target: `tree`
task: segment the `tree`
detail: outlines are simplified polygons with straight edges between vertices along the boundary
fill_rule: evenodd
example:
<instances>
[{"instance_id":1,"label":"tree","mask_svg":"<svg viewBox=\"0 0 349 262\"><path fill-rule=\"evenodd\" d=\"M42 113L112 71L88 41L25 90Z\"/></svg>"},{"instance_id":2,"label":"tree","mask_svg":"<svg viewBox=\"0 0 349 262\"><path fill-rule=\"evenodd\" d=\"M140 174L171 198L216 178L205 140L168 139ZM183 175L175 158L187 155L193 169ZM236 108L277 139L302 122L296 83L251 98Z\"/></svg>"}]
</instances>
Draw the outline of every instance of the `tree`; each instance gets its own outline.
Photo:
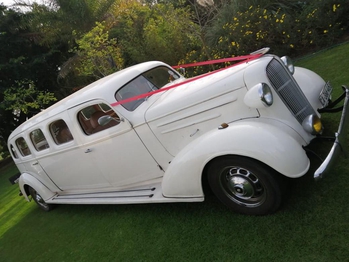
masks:
<instances>
[{"instance_id":1,"label":"tree","mask_svg":"<svg viewBox=\"0 0 349 262\"><path fill-rule=\"evenodd\" d=\"M25 22L32 32L40 35L40 43L48 45L62 41L68 42L73 48L75 37L87 32L94 26L96 21L102 21L107 17L108 11L117 1L113 0L83 0L45 0L46 4L44 5L36 3L27 3L26 0L18 0L18 5L27 7L30 11L28 16L26 16ZM72 33L73 31L77 33L74 36Z\"/></svg>"},{"instance_id":2,"label":"tree","mask_svg":"<svg viewBox=\"0 0 349 262\"><path fill-rule=\"evenodd\" d=\"M263 47L271 47L274 54L283 55L300 55L309 50L330 45L336 42L343 34L348 25L348 19L343 19L344 15L349 9L349 5L344 4L345 0L312 0L308 1L286 0L279 1L265 0L256 0L244 1L234 0L225 6L209 28L207 34L210 46L214 52L215 56L220 57L245 54L254 51Z\"/></svg>"},{"instance_id":3,"label":"tree","mask_svg":"<svg viewBox=\"0 0 349 262\"><path fill-rule=\"evenodd\" d=\"M15 118L19 118L20 114L22 113L27 116L33 115L37 113L48 105L58 100L53 93L46 91L41 91L36 88L32 80L28 80L16 81L16 86L12 86L4 91L4 98L2 103L6 110L11 111Z\"/></svg>"},{"instance_id":4,"label":"tree","mask_svg":"<svg viewBox=\"0 0 349 262\"><path fill-rule=\"evenodd\" d=\"M81 77L92 77L92 79L97 79L110 73L128 66L138 63L151 60L160 60L172 64L176 64L197 43L196 37L192 32L191 28L196 26L191 20L190 12L188 12L188 8L180 8L176 9L170 4L143 4L139 1L135 0L120 0L108 10L108 14L102 23L98 22L96 26L88 32L76 37L77 46L73 49L74 56L61 66L60 76L63 78L70 74Z\"/></svg>"},{"instance_id":5,"label":"tree","mask_svg":"<svg viewBox=\"0 0 349 262\"><path fill-rule=\"evenodd\" d=\"M75 52L71 52L76 48L77 44L76 40L80 38L94 26L95 22L102 21L108 18L108 10L118 2L114 0L101 0L97 1L93 0L46 0L44 5L35 3L27 4L25 0L17 0L30 10L23 21L31 33L35 38L36 43L42 47L45 47L51 50L59 50L61 53L60 62L56 64L56 77L52 78L59 86L54 90L59 99L64 97L96 79L89 77L79 75L76 68L81 60Z\"/></svg>"},{"instance_id":6,"label":"tree","mask_svg":"<svg viewBox=\"0 0 349 262\"><path fill-rule=\"evenodd\" d=\"M197 43L197 39L193 32L192 27L196 26L191 20L191 14L188 8L176 8L171 4L154 4L144 5L134 0L132 5L117 15L113 25L110 30L111 37L116 38L121 49L125 62L125 66L129 66L138 63L151 60L160 60L172 64L177 64L179 60L183 58Z\"/></svg>"},{"instance_id":7,"label":"tree","mask_svg":"<svg viewBox=\"0 0 349 262\"><path fill-rule=\"evenodd\" d=\"M17 11L12 9L8 9L4 6L0 6L0 51L2 55L0 57L0 116L1 122L0 131L1 143L5 146L7 138L14 128L24 121L27 118L40 111L39 108L30 111L22 110L19 116L14 116L11 105L14 101L9 102L9 94L18 94L22 92L20 83L29 82L35 87L34 91L31 95L36 99L46 92L51 93L56 90L58 85L56 81L58 68L62 57L60 49L62 46L56 45L50 49L46 47L39 45L36 38L27 27L23 25L22 21L30 14ZM33 103L25 99L25 103L28 102ZM53 102L51 98L48 102Z\"/></svg>"},{"instance_id":8,"label":"tree","mask_svg":"<svg viewBox=\"0 0 349 262\"><path fill-rule=\"evenodd\" d=\"M123 59L121 56L121 51L117 44L116 39L110 39L109 34L105 27L104 23L97 22L95 27L81 38L77 40L78 47L75 50L79 57L79 63L76 68L80 75L92 76L98 79L103 77L114 72L123 68Z\"/></svg>"}]
</instances>

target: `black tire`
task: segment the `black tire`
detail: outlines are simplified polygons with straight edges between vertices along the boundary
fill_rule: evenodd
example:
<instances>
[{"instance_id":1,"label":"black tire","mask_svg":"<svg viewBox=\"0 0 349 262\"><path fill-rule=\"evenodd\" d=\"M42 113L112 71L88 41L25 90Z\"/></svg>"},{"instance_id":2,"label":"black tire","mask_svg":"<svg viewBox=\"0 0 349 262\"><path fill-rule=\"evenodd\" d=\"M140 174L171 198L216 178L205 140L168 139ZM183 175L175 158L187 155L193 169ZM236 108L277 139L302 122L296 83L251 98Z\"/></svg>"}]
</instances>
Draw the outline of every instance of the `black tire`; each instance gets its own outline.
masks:
<instances>
[{"instance_id":1,"label":"black tire","mask_svg":"<svg viewBox=\"0 0 349 262\"><path fill-rule=\"evenodd\" d=\"M218 199L235 212L251 215L264 215L273 213L281 206L283 195L283 177L279 173L262 163L250 158L238 156L226 156L215 159L208 167L208 181L212 190Z\"/></svg>"},{"instance_id":2,"label":"black tire","mask_svg":"<svg viewBox=\"0 0 349 262\"><path fill-rule=\"evenodd\" d=\"M32 198L41 209L47 212L53 209L53 205L49 204L47 204L41 196L31 187L29 187L29 192Z\"/></svg>"}]
</instances>

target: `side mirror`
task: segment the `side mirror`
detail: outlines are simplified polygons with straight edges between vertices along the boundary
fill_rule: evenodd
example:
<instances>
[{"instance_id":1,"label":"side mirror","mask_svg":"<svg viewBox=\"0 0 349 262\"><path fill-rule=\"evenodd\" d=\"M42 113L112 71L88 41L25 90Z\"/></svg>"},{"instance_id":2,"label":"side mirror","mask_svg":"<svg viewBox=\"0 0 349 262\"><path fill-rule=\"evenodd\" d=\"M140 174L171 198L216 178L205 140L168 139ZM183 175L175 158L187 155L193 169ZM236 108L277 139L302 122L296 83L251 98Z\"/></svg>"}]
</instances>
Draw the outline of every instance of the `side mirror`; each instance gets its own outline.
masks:
<instances>
[{"instance_id":1,"label":"side mirror","mask_svg":"<svg viewBox=\"0 0 349 262\"><path fill-rule=\"evenodd\" d=\"M125 121L122 119L116 119L108 115L107 115L100 117L98 120L99 125L104 126L108 124L109 123L114 120L115 121L119 123Z\"/></svg>"},{"instance_id":2,"label":"side mirror","mask_svg":"<svg viewBox=\"0 0 349 262\"><path fill-rule=\"evenodd\" d=\"M180 73L184 76L186 71L185 68L180 67L179 70Z\"/></svg>"}]
</instances>

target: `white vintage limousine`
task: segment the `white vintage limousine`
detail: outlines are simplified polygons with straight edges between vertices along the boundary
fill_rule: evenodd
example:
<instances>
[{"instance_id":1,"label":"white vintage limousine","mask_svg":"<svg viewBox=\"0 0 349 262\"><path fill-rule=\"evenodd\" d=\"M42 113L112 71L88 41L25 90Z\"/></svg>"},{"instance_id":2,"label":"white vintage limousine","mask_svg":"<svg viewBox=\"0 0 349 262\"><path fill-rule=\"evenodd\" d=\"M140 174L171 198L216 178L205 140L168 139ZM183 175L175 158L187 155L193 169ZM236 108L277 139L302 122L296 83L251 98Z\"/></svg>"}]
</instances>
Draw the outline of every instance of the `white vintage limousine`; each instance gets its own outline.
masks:
<instances>
[{"instance_id":1,"label":"white vintage limousine","mask_svg":"<svg viewBox=\"0 0 349 262\"><path fill-rule=\"evenodd\" d=\"M203 202L205 195L204 184L208 184L215 195L226 205L234 211L245 214L261 215L275 212L283 200L283 178L297 178L306 174L311 164L304 148L314 139L321 136L323 129L320 114L329 111L342 111L338 130L334 135L333 147L314 175L316 179L328 172L341 149L347 129L348 89L343 87L344 93L340 98L331 103L331 87L320 76L309 70L293 66L289 58L266 54L267 48L256 52L240 63L194 78L186 79L170 66L161 62L145 62L117 72L93 83L64 99L28 120L15 129L8 139L9 150L20 172L19 185L21 192L27 201L33 200L44 210L48 211L56 204L116 204L182 202ZM344 100L342 108L332 109L340 100Z\"/></svg>"}]
</instances>

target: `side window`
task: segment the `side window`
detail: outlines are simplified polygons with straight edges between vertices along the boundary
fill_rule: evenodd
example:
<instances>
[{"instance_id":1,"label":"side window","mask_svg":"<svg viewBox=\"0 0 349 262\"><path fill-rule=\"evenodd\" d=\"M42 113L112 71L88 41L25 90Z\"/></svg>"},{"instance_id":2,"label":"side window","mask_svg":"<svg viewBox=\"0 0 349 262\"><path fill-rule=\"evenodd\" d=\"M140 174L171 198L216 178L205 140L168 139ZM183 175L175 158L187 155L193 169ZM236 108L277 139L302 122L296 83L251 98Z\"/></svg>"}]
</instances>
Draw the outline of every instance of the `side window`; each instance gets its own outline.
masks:
<instances>
[{"instance_id":1,"label":"side window","mask_svg":"<svg viewBox=\"0 0 349 262\"><path fill-rule=\"evenodd\" d=\"M36 150L39 151L49 148L49 145L44 135L41 130L42 129L36 129L30 133L30 138Z\"/></svg>"},{"instance_id":2,"label":"side window","mask_svg":"<svg viewBox=\"0 0 349 262\"><path fill-rule=\"evenodd\" d=\"M148 93L152 91L157 89L156 87L143 76L141 75L130 82L124 86L116 92L115 97L118 101L120 101L135 97L142 94ZM121 104L129 111L133 111L141 104L145 101L144 97L136 100Z\"/></svg>"},{"instance_id":3,"label":"side window","mask_svg":"<svg viewBox=\"0 0 349 262\"><path fill-rule=\"evenodd\" d=\"M165 67L158 67L144 73L143 76L150 82L158 89L159 89L169 83L179 78L179 76L176 72Z\"/></svg>"},{"instance_id":4,"label":"side window","mask_svg":"<svg viewBox=\"0 0 349 262\"><path fill-rule=\"evenodd\" d=\"M135 78L131 81L119 89L115 94L116 100L120 101L124 100L154 91L161 88L171 82L181 77L174 71L169 68L162 66L152 69ZM145 101L144 97L139 99L137 99L122 104L122 106L129 111L133 111L141 104Z\"/></svg>"},{"instance_id":5,"label":"side window","mask_svg":"<svg viewBox=\"0 0 349 262\"><path fill-rule=\"evenodd\" d=\"M77 116L79 124L86 135L90 135L101 131L107 129L120 123L120 120L118 116L108 105L102 103L100 104L96 104L88 106L79 111Z\"/></svg>"},{"instance_id":6,"label":"side window","mask_svg":"<svg viewBox=\"0 0 349 262\"><path fill-rule=\"evenodd\" d=\"M21 138L18 138L15 142L22 156L27 156L31 154L31 152L24 138L20 137Z\"/></svg>"},{"instance_id":7,"label":"side window","mask_svg":"<svg viewBox=\"0 0 349 262\"><path fill-rule=\"evenodd\" d=\"M13 156L13 157L17 159L18 157L17 151L15 149L11 143L10 145L10 149Z\"/></svg>"},{"instance_id":8,"label":"side window","mask_svg":"<svg viewBox=\"0 0 349 262\"><path fill-rule=\"evenodd\" d=\"M63 144L73 140L73 137L68 127L64 121L65 120L58 120L53 122L52 122L49 127L50 132L53 138L53 139L57 145Z\"/></svg>"}]
</instances>

